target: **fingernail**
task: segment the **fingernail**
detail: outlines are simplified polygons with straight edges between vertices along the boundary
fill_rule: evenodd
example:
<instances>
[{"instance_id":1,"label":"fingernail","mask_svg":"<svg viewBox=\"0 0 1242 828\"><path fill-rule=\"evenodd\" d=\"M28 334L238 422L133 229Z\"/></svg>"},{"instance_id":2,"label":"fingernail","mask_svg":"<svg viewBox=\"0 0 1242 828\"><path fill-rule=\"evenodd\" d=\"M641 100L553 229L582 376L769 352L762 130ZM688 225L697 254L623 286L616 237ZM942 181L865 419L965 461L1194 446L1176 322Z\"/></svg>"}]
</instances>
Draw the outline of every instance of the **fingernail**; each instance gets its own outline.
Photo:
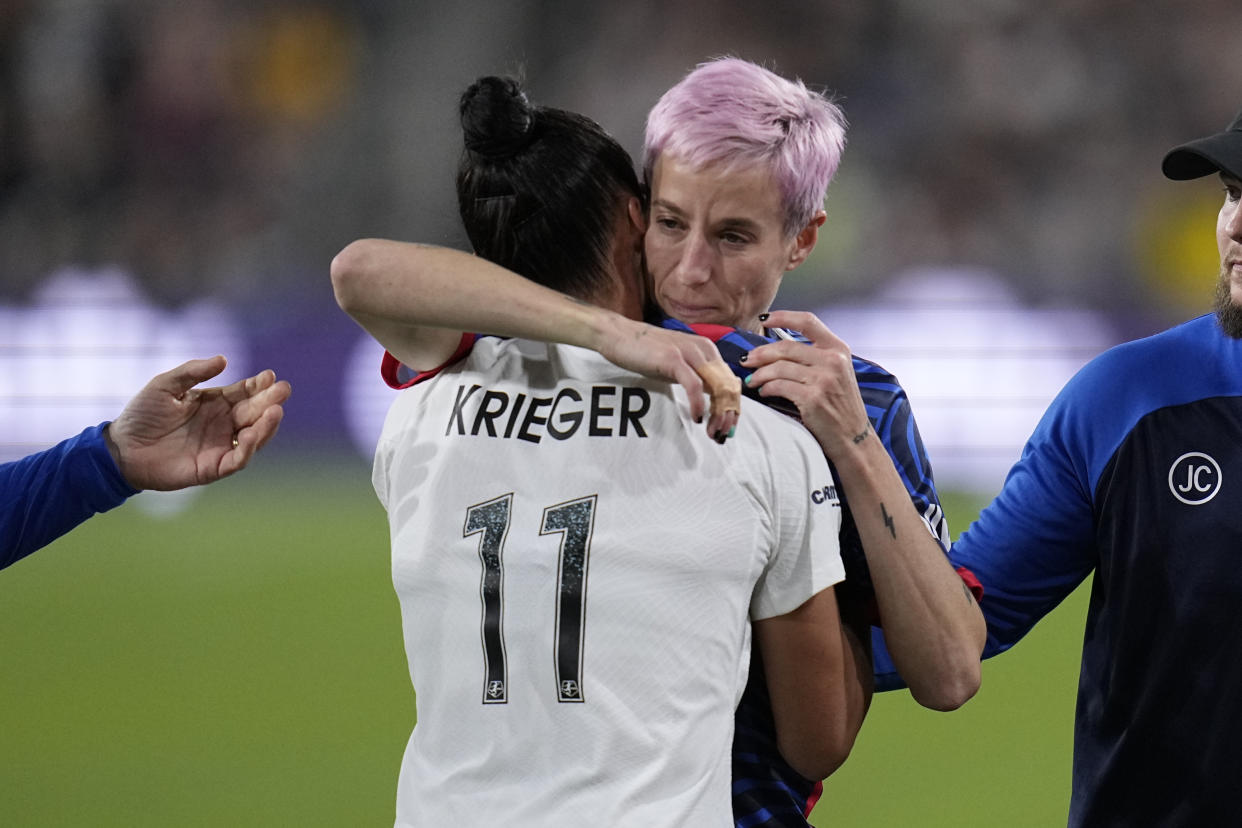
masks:
<instances>
[{"instance_id":1,"label":"fingernail","mask_svg":"<svg viewBox=\"0 0 1242 828\"><path fill-rule=\"evenodd\" d=\"M734 426L730 428L730 429L727 436L730 438L734 437L734 436L736 432L736 426Z\"/></svg>"},{"instance_id":2,"label":"fingernail","mask_svg":"<svg viewBox=\"0 0 1242 828\"><path fill-rule=\"evenodd\" d=\"M696 424L702 424L703 420L703 419L702 415L698 415L695 419Z\"/></svg>"},{"instance_id":3,"label":"fingernail","mask_svg":"<svg viewBox=\"0 0 1242 828\"><path fill-rule=\"evenodd\" d=\"M740 363L745 363L747 359L748 355L746 354L742 354L738 359L739 364Z\"/></svg>"},{"instance_id":4,"label":"fingernail","mask_svg":"<svg viewBox=\"0 0 1242 828\"><path fill-rule=\"evenodd\" d=\"M726 438L724 434L720 431L716 431L713 436L713 438L717 443L722 444L724 443Z\"/></svg>"},{"instance_id":5,"label":"fingernail","mask_svg":"<svg viewBox=\"0 0 1242 828\"><path fill-rule=\"evenodd\" d=\"M749 374L743 379L743 382L748 388L750 385L754 374Z\"/></svg>"},{"instance_id":6,"label":"fingernail","mask_svg":"<svg viewBox=\"0 0 1242 828\"><path fill-rule=\"evenodd\" d=\"M769 317L770 314L766 312L760 313L758 317L759 321L766 321Z\"/></svg>"}]
</instances>

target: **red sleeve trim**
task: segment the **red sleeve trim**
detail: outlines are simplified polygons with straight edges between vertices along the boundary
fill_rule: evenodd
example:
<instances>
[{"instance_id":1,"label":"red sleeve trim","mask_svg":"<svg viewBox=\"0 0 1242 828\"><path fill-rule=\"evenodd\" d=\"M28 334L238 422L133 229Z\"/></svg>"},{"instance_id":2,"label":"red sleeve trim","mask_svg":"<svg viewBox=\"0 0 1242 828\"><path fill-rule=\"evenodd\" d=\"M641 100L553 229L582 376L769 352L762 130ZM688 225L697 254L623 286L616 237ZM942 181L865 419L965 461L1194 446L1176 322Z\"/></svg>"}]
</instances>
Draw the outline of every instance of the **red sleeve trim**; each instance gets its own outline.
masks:
<instances>
[{"instance_id":1,"label":"red sleeve trim","mask_svg":"<svg viewBox=\"0 0 1242 828\"><path fill-rule=\"evenodd\" d=\"M435 368L420 372L416 372L405 366L387 351L384 352L381 364L381 376L389 387L399 390L411 387L439 374L446 368L464 358L471 350L480 335L472 333L463 333L457 348L451 356Z\"/></svg>"},{"instance_id":2,"label":"red sleeve trim","mask_svg":"<svg viewBox=\"0 0 1242 828\"><path fill-rule=\"evenodd\" d=\"M984 587L970 569L960 566L955 568L955 571L970 591L977 602L980 602L984 596Z\"/></svg>"}]
</instances>

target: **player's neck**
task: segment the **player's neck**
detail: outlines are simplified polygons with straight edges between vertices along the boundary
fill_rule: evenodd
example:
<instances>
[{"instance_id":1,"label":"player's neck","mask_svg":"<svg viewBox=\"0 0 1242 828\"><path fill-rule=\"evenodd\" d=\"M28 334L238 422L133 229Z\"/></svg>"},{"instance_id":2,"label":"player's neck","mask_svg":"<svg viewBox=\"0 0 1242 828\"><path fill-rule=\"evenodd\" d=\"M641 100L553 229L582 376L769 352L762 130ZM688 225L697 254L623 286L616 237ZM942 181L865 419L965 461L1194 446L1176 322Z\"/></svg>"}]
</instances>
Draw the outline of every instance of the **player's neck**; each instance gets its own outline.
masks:
<instances>
[{"instance_id":1,"label":"player's neck","mask_svg":"<svg viewBox=\"0 0 1242 828\"><path fill-rule=\"evenodd\" d=\"M633 320L642 320L647 296L645 276L642 265L643 225L636 200L632 210L620 210L610 247L607 289L599 291L589 301Z\"/></svg>"},{"instance_id":2,"label":"player's neck","mask_svg":"<svg viewBox=\"0 0 1242 828\"><path fill-rule=\"evenodd\" d=\"M584 297L585 301L602 308L609 310L633 320L643 320L643 305L641 292L632 288L626 288L614 281L615 289L608 291L599 291L590 296Z\"/></svg>"}]
</instances>

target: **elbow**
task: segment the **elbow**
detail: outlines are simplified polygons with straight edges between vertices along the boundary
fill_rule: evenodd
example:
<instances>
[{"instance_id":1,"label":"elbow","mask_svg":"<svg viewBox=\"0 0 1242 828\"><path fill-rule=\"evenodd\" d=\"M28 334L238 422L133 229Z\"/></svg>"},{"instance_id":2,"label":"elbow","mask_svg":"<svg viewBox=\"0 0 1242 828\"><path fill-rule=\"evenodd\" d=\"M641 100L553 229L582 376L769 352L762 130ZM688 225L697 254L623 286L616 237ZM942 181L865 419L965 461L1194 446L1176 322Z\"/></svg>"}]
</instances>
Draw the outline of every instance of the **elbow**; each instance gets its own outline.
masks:
<instances>
[{"instance_id":1,"label":"elbow","mask_svg":"<svg viewBox=\"0 0 1242 828\"><path fill-rule=\"evenodd\" d=\"M373 248L373 240L364 239L352 242L339 252L333 259L330 266L330 276L334 294L338 306L346 312L352 314L363 309L361 304L367 293L364 284L370 272L370 262L374 261Z\"/></svg>"},{"instance_id":2,"label":"elbow","mask_svg":"<svg viewBox=\"0 0 1242 828\"><path fill-rule=\"evenodd\" d=\"M926 708L944 712L952 711L961 707L975 695L981 684L981 664L976 657L963 659L959 663L952 665L933 681L919 684L911 682L910 687L911 694L917 703Z\"/></svg>"},{"instance_id":3,"label":"elbow","mask_svg":"<svg viewBox=\"0 0 1242 828\"><path fill-rule=\"evenodd\" d=\"M986 636L986 628L981 614L976 613L976 623L966 632L949 641L943 641L937 658L921 660L922 669L911 668L906 680L912 696L921 706L933 710L947 712L960 708L976 694L981 685L981 662Z\"/></svg>"},{"instance_id":4,"label":"elbow","mask_svg":"<svg viewBox=\"0 0 1242 828\"><path fill-rule=\"evenodd\" d=\"M846 761L853 747L853 739L843 734L835 737L828 737L818 740L813 744L778 744L779 751L787 763L798 773L807 779L816 781L825 779L833 773Z\"/></svg>"}]
</instances>

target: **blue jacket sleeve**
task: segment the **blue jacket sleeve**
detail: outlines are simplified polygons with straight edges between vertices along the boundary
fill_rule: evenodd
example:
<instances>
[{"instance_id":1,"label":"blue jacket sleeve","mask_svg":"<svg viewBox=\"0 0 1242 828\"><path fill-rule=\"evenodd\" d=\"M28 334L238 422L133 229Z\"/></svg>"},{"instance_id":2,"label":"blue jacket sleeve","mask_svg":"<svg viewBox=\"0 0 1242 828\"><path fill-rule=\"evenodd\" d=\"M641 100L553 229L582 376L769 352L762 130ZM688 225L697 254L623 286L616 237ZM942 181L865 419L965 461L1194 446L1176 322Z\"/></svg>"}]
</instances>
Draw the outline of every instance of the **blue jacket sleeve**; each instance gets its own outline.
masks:
<instances>
[{"instance_id":1,"label":"blue jacket sleeve","mask_svg":"<svg viewBox=\"0 0 1242 828\"><path fill-rule=\"evenodd\" d=\"M0 466L0 568L6 567L53 541L93 515L116 507L138 491L126 483L107 448L103 434L105 423L87 429L47 450Z\"/></svg>"},{"instance_id":2,"label":"blue jacket sleeve","mask_svg":"<svg viewBox=\"0 0 1242 828\"><path fill-rule=\"evenodd\" d=\"M1096 565L1094 510L1090 466L1092 453L1101 453L1082 422L1084 407L1071 402L1075 389L1071 383L1046 413L1010 472L1000 493L954 545L950 557L955 566L968 567L983 585L984 595L981 605L988 629L984 658L1006 651L1076 588Z\"/></svg>"}]
</instances>

